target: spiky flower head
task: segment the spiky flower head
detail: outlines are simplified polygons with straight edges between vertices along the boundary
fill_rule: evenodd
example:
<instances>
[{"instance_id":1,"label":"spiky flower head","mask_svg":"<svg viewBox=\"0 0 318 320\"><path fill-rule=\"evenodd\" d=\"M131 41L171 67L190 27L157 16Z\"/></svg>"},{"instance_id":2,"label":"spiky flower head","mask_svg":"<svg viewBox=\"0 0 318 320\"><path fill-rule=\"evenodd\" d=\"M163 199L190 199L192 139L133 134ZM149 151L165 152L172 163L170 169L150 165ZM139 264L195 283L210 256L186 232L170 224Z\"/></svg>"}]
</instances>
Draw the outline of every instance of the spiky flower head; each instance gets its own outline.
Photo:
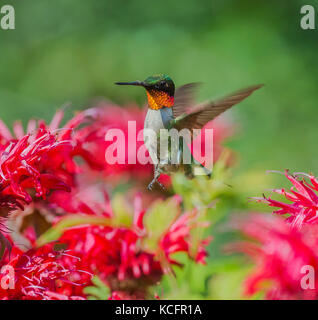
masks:
<instances>
[{"instance_id":1,"label":"spiky flower head","mask_svg":"<svg viewBox=\"0 0 318 320\"><path fill-rule=\"evenodd\" d=\"M272 191L283 196L284 196L288 202L287 203L272 199L270 196L261 198L256 198L256 200L265 202L272 207L278 207L278 210L273 211L273 213L281 215L287 215L287 221L293 226L300 228L305 224L316 224L318 221L317 209L318 211L318 181L315 176L303 173L297 173L292 175L287 170L283 173L292 184L291 188L289 190L283 189L275 189Z\"/></svg>"}]
</instances>

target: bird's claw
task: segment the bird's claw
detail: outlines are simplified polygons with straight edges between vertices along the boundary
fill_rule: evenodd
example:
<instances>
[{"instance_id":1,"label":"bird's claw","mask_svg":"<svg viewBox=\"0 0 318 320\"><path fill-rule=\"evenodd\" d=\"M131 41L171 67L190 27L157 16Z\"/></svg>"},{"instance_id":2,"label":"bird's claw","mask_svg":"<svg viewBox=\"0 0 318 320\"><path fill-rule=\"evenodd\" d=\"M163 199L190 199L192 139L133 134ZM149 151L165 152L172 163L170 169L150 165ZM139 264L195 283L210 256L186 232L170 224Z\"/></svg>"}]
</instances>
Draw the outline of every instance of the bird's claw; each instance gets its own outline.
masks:
<instances>
[{"instance_id":1,"label":"bird's claw","mask_svg":"<svg viewBox=\"0 0 318 320\"><path fill-rule=\"evenodd\" d=\"M159 186L165 191L166 189L162 183L161 184L158 180L156 181Z\"/></svg>"},{"instance_id":2,"label":"bird's claw","mask_svg":"<svg viewBox=\"0 0 318 320\"><path fill-rule=\"evenodd\" d=\"M149 184L147 188L150 192L153 188L154 183L157 183L163 190L167 190L166 189L162 183L160 183L157 179L153 179L155 180L152 180Z\"/></svg>"}]
</instances>

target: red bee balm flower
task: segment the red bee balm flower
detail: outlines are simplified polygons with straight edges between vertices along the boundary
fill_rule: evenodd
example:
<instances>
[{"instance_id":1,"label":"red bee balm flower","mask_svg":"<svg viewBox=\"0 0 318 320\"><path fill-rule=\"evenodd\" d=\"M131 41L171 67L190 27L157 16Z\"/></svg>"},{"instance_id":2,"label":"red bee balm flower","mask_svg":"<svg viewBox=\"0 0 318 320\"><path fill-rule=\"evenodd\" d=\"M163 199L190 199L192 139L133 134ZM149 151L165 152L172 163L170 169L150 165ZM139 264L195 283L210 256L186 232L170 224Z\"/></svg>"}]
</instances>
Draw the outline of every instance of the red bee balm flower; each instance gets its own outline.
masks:
<instances>
[{"instance_id":1,"label":"red bee balm flower","mask_svg":"<svg viewBox=\"0 0 318 320\"><path fill-rule=\"evenodd\" d=\"M193 228L206 227L206 223L197 223L198 212L179 214L179 197L175 197L166 201L159 201L146 212L141 209L141 200L138 195L135 199L135 209L130 223L119 223L115 212L109 214L109 223L105 222L106 226L91 225L68 228L60 238L59 242L66 244L71 253L79 259L67 256L63 257L64 265L76 265L76 269L85 270L98 276L105 281L112 291L116 291L123 298L142 299L146 297L148 287L157 283L165 272L171 270L170 265L180 265L178 261L172 259L171 255L176 252L184 252L198 262L203 263L207 253L204 248L208 244L208 240L196 241L191 236L190 232ZM164 220L162 225L157 221L158 213L163 214L169 212L170 217ZM124 222L130 219L128 215L125 219L121 218ZM197 245L196 250L192 245Z\"/></svg>"},{"instance_id":2,"label":"red bee balm flower","mask_svg":"<svg viewBox=\"0 0 318 320\"><path fill-rule=\"evenodd\" d=\"M2 215L5 216L10 210L18 208L23 209L24 204L32 202L32 197L29 191L32 188L35 192L35 196L45 198L48 193L52 190L69 190L69 187L58 176L53 168L45 167L45 162L59 152L65 147L70 148L71 144L70 141L57 141L55 136L48 132L43 132L41 136L32 140L30 135L26 135L17 141L9 143L6 148L2 149L0 157L0 205L2 209Z\"/></svg>"},{"instance_id":3,"label":"red bee balm flower","mask_svg":"<svg viewBox=\"0 0 318 320\"><path fill-rule=\"evenodd\" d=\"M318 211L318 181L316 177L303 173L298 173L294 175L289 174L286 169L285 175L289 181L293 184L289 191L282 189L276 189L272 191L282 195L292 203L286 203L272 199L269 197L265 197L261 199L256 199L259 201L265 201L271 206L281 208L273 212L280 215L287 214L291 215L286 219L293 226L300 228L304 224L316 224L318 221L317 209ZM309 178L310 183L303 179L299 179L300 174Z\"/></svg>"},{"instance_id":4,"label":"red bee balm flower","mask_svg":"<svg viewBox=\"0 0 318 320\"><path fill-rule=\"evenodd\" d=\"M305 226L300 230L293 228L281 218L265 215L254 215L242 225L242 232L254 241L244 243L240 245L241 250L247 253L256 262L255 271L248 278L246 282L246 293L250 295L260 291L265 291L267 299L318 299L318 293L317 288L318 284L318 279L312 278L315 290L308 287L308 279L303 278L308 274L307 266L310 266L314 271L318 271L318 237L317 239L318 226Z\"/></svg>"}]
</instances>

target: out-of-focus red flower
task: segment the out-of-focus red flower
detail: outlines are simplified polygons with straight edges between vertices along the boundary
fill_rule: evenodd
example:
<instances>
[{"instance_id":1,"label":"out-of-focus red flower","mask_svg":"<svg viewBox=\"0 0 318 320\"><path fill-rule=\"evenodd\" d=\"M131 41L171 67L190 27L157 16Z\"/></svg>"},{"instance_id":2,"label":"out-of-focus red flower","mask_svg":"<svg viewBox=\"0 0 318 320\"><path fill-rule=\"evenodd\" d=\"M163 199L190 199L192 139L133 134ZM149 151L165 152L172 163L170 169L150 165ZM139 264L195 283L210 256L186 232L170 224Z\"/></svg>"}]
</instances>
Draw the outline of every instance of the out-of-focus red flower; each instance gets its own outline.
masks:
<instances>
[{"instance_id":1,"label":"out-of-focus red flower","mask_svg":"<svg viewBox=\"0 0 318 320\"><path fill-rule=\"evenodd\" d=\"M70 193L62 192L54 192L50 198L50 207L53 209L61 209L67 213L81 213L99 216L111 217L110 216L112 212L111 209L110 200L107 192L105 188L101 185L97 183L93 184L90 183L85 181L78 181L77 187L74 187Z\"/></svg>"},{"instance_id":2,"label":"out-of-focus red flower","mask_svg":"<svg viewBox=\"0 0 318 320\"><path fill-rule=\"evenodd\" d=\"M192 238L190 232L194 228L206 227L206 223L197 223L195 213L186 213L182 215L162 232L158 240L156 248L150 249L146 242L151 240L151 234L144 224L145 211L141 209L140 198L138 195L135 199L135 208L131 226L113 226L111 220L109 226L83 226L67 229L58 241L64 243L76 258L66 256L62 258L66 265L76 265L76 269L85 270L98 276L108 284L112 291L124 292L132 299L138 299L145 298L148 286L153 285L159 281L164 273L168 270L170 264L181 265L178 261L174 260L171 255L176 252L185 252L198 263L203 263L207 253L204 247L208 244L208 239L199 242L197 250L193 253L191 243ZM117 213L113 213L115 218Z\"/></svg>"},{"instance_id":3,"label":"out-of-focus red flower","mask_svg":"<svg viewBox=\"0 0 318 320\"><path fill-rule=\"evenodd\" d=\"M74 172L81 172L81 175L85 174L86 179L99 179L102 173L104 180L113 186L130 182L135 184L140 183L144 184L147 180L151 179L153 172L153 167L150 163L146 164L142 164L138 161L137 152L144 144L142 139L137 140L138 133L140 136L144 123L145 111L135 106L120 107L108 102L102 102L91 108L80 113L71 120L62 128L57 129L62 117L62 111L59 111L52 121L55 130L60 130L71 137L75 148L72 153L72 157L78 156L86 161L80 165L76 164L70 165ZM112 129L120 130L123 136L123 143L119 146L124 155L124 163L111 163L106 157L106 150L117 140L105 141L106 134Z\"/></svg>"},{"instance_id":4,"label":"out-of-focus red flower","mask_svg":"<svg viewBox=\"0 0 318 320\"><path fill-rule=\"evenodd\" d=\"M266 292L266 299L318 299L318 289L302 288L302 278L308 273L302 269L306 266L312 266L316 272L318 265L318 240L317 236L318 226L306 225L300 230L293 228L282 219L278 217L266 215L254 214L241 226L243 233L252 240L240 243L239 248L249 255L254 260L255 264L254 272L248 278L245 285L247 295L251 295L259 291ZM313 279L315 288L318 286L318 279Z\"/></svg>"},{"instance_id":5,"label":"out-of-focus red flower","mask_svg":"<svg viewBox=\"0 0 318 320\"><path fill-rule=\"evenodd\" d=\"M271 197L258 198L257 201L265 201L272 207L277 207L281 209L275 210L274 213L281 215L287 214L290 215L286 220L293 226L300 228L305 224L316 224L318 220L317 212L318 208L318 181L316 177L303 173L298 173L292 176L286 169L285 175L292 184L293 185L288 191L284 189L275 189L273 191L284 196L291 203L286 203L269 198ZM310 182L299 178L301 175L307 177Z\"/></svg>"},{"instance_id":6,"label":"out-of-focus red flower","mask_svg":"<svg viewBox=\"0 0 318 320\"><path fill-rule=\"evenodd\" d=\"M1 266L1 270L6 270L0 274L0 278L2 285L0 288L0 299L7 300L74 300L85 299L81 296L73 296L65 295L63 287L64 283L76 285L83 285L83 283L74 283L70 279L74 270L65 268L61 263L60 257L64 254L62 251L56 251L53 244L48 244L38 249L34 248L24 253L17 253L8 261L2 261ZM5 283L7 288L2 287Z\"/></svg>"},{"instance_id":7,"label":"out-of-focus red flower","mask_svg":"<svg viewBox=\"0 0 318 320\"><path fill-rule=\"evenodd\" d=\"M137 175L139 180L149 179L153 173L152 164L140 164L137 158L137 152L143 144L143 139L137 141L137 137L143 128L144 123L145 111L135 106L120 107L110 103L102 102L92 109L98 113L96 120L89 126L85 127L77 132L76 136L84 141L87 147L94 155L96 161L104 165L104 172L107 177L111 178L114 183L118 179L134 179ZM105 158L106 149L113 144L113 141L105 141L106 133L111 129L118 129L124 134L124 144L120 146L124 155L124 164L109 164ZM129 122L131 122L131 128L129 132ZM128 141L133 141L132 145Z\"/></svg>"},{"instance_id":8,"label":"out-of-focus red flower","mask_svg":"<svg viewBox=\"0 0 318 320\"><path fill-rule=\"evenodd\" d=\"M211 128L215 131L213 131L214 136L213 145L213 159L215 163L219 158L221 154L225 147L224 147L223 143L228 139L234 135L237 129L237 128L233 121L225 114L223 114L207 124L204 128Z\"/></svg>"},{"instance_id":9,"label":"out-of-focus red flower","mask_svg":"<svg viewBox=\"0 0 318 320\"><path fill-rule=\"evenodd\" d=\"M115 290L114 292L112 292L111 296L107 299L109 300L123 300L120 296Z\"/></svg>"},{"instance_id":10,"label":"out-of-focus red flower","mask_svg":"<svg viewBox=\"0 0 318 320\"><path fill-rule=\"evenodd\" d=\"M113 291L109 298L107 299L110 300L130 300L131 298L131 296L127 296L127 293L123 291L124 292L117 291ZM160 300L160 298L158 294L155 294L153 299Z\"/></svg>"}]
</instances>

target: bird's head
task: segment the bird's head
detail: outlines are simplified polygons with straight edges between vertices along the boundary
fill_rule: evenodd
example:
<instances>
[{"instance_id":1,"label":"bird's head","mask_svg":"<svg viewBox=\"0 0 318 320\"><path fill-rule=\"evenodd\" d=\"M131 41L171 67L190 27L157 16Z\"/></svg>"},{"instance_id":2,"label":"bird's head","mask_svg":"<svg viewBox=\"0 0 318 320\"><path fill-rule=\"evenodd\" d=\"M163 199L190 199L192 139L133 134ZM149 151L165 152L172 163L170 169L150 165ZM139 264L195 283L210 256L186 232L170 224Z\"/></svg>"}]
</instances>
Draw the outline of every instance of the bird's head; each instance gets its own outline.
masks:
<instances>
[{"instance_id":1,"label":"bird's head","mask_svg":"<svg viewBox=\"0 0 318 320\"><path fill-rule=\"evenodd\" d=\"M141 86L145 88L147 93L148 101L149 108L157 110L166 107L172 107L174 104L174 100L175 86L173 80L169 76L162 74L158 75L154 75L147 78L143 81L123 82L116 82L117 85L130 85Z\"/></svg>"}]
</instances>

